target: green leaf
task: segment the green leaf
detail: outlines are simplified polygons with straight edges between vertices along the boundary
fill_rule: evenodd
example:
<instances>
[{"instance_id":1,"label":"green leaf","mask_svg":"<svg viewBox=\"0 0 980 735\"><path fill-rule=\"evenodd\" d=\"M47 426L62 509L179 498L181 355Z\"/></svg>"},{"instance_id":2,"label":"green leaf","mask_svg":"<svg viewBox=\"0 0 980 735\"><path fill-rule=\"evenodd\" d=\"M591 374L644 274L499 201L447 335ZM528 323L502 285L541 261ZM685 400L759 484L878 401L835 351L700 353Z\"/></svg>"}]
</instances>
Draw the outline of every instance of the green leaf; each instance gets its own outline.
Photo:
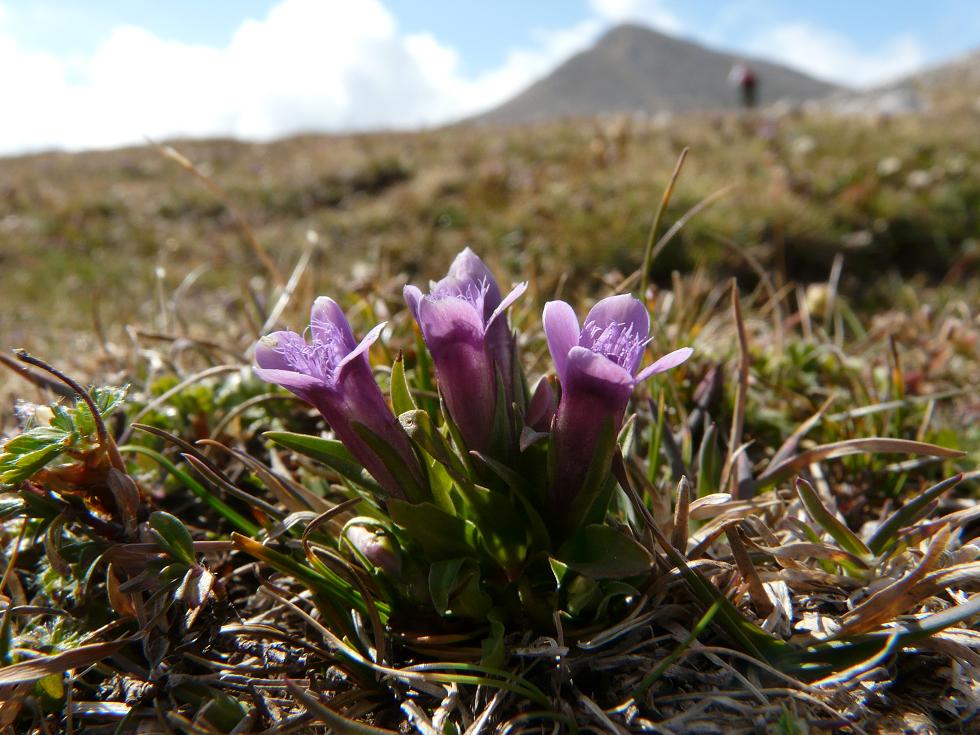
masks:
<instances>
[{"instance_id":1,"label":"green leaf","mask_svg":"<svg viewBox=\"0 0 980 735\"><path fill-rule=\"evenodd\" d=\"M566 582L562 589L564 600L564 610L574 617L581 617L590 612L594 612L603 597L600 585L596 580L589 577L573 573Z\"/></svg>"},{"instance_id":2,"label":"green leaf","mask_svg":"<svg viewBox=\"0 0 980 735\"><path fill-rule=\"evenodd\" d=\"M483 619L493 603L490 597L481 587L479 564L471 558L459 558L432 563L429 573L429 588L434 607L439 614L445 616L457 616L475 619Z\"/></svg>"},{"instance_id":3,"label":"green leaf","mask_svg":"<svg viewBox=\"0 0 980 735\"><path fill-rule=\"evenodd\" d=\"M761 660L773 663L793 649L790 645L770 634L744 617L719 589L707 580L696 570L691 568L682 554L677 551L656 527L651 529L663 551L678 569L693 593L706 609L718 603L717 621L729 637L747 653Z\"/></svg>"},{"instance_id":4,"label":"green leaf","mask_svg":"<svg viewBox=\"0 0 980 735\"><path fill-rule=\"evenodd\" d=\"M487 615L487 619L490 625L490 632L481 642L481 665L489 667L504 668L506 661L506 651L504 643L504 638L506 630L502 618L501 610L493 609Z\"/></svg>"},{"instance_id":5,"label":"green leaf","mask_svg":"<svg viewBox=\"0 0 980 735\"><path fill-rule=\"evenodd\" d=\"M399 415L418 408L412 396L405 372L403 356L400 352L392 367L390 382L390 395L395 415Z\"/></svg>"},{"instance_id":6,"label":"green leaf","mask_svg":"<svg viewBox=\"0 0 980 735\"><path fill-rule=\"evenodd\" d=\"M717 426L713 421L704 433L701 444L698 457L697 482L697 497L703 497L709 494L721 491L722 458L717 439Z\"/></svg>"},{"instance_id":7,"label":"green leaf","mask_svg":"<svg viewBox=\"0 0 980 735\"><path fill-rule=\"evenodd\" d=\"M666 671L698 637L706 628L720 608L720 603L716 601L712 604L701 618L681 645L661 660L651 673L646 676L635 688L632 694L633 698L638 700L649 687L666 672Z\"/></svg>"},{"instance_id":8,"label":"green leaf","mask_svg":"<svg viewBox=\"0 0 980 735\"><path fill-rule=\"evenodd\" d=\"M103 418L123 404L128 390L128 386L119 387L105 386L91 388L90 395L99 413ZM87 404L80 399L68 413L75 428L81 435L86 436L94 433L96 428L95 421Z\"/></svg>"},{"instance_id":9,"label":"green leaf","mask_svg":"<svg viewBox=\"0 0 980 735\"><path fill-rule=\"evenodd\" d=\"M28 479L53 461L65 451L75 445L79 437L76 432L67 432L51 426L41 426L29 430L8 440L3 446L0 456L0 485L13 485Z\"/></svg>"},{"instance_id":10,"label":"green leaf","mask_svg":"<svg viewBox=\"0 0 980 735\"><path fill-rule=\"evenodd\" d=\"M510 575L516 575L527 554L529 539L529 533L523 510L518 506L506 494L493 492L486 488L466 482L456 484L455 491L460 499L460 514L463 519L470 521L480 530L480 535L488 555L498 563Z\"/></svg>"},{"instance_id":11,"label":"green leaf","mask_svg":"<svg viewBox=\"0 0 980 735\"><path fill-rule=\"evenodd\" d=\"M529 496L529 489L524 481L524 477L505 465L476 451L471 453L483 463L501 479L507 484L523 511L523 517L526 522L526 526L535 546L542 549L551 548L550 535L547 527L537 508Z\"/></svg>"},{"instance_id":12,"label":"green leaf","mask_svg":"<svg viewBox=\"0 0 980 735\"><path fill-rule=\"evenodd\" d=\"M279 445L312 459L328 467L345 479L379 497L384 497L387 493L364 469L354 458L342 443L336 440L290 432L272 431L262 435Z\"/></svg>"},{"instance_id":13,"label":"green leaf","mask_svg":"<svg viewBox=\"0 0 980 735\"><path fill-rule=\"evenodd\" d=\"M647 451L647 480L652 483L656 480L659 472L661 445L665 423L665 396L663 390L660 393L657 411L657 420L651 430L650 438Z\"/></svg>"},{"instance_id":14,"label":"green leaf","mask_svg":"<svg viewBox=\"0 0 980 735\"><path fill-rule=\"evenodd\" d=\"M231 732L247 714L245 707L238 700L223 693L218 693L215 697L205 704L199 712L200 716L221 732Z\"/></svg>"},{"instance_id":15,"label":"green leaf","mask_svg":"<svg viewBox=\"0 0 980 735\"><path fill-rule=\"evenodd\" d=\"M571 569L589 577L597 579L618 579L649 573L653 564L653 559L647 550L634 539L624 533L604 525L595 524L586 526L575 533L562 545L557 554L557 558Z\"/></svg>"},{"instance_id":16,"label":"green leaf","mask_svg":"<svg viewBox=\"0 0 980 735\"><path fill-rule=\"evenodd\" d=\"M514 445L514 429L511 417L510 407L507 402L502 373L498 366L495 372L496 376L496 398L491 433L491 451L497 456L506 457L512 452Z\"/></svg>"},{"instance_id":17,"label":"green leaf","mask_svg":"<svg viewBox=\"0 0 980 735\"><path fill-rule=\"evenodd\" d=\"M637 432L636 423L637 415L633 412L625 421L616 440L624 457L634 454L637 438Z\"/></svg>"},{"instance_id":18,"label":"green leaf","mask_svg":"<svg viewBox=\"0 0 980 735\"><path fill-rule=\"evenodd\" d=\"M900 623L893 627L847 639L830 639L805 648L787 646L770 661L782 670L805 680L812 680L839 672L847 668L861 663L888 650L898 651L903 647L924 639L947 628L980 615L980 596L975 596L967 602L916 620Z\"/></svg>"},{"instance_id":19,"label":"green leaf","mask_svg":"<svg viewBox=\"0 0 980 735\"><path fill-rule=\"evenodd\" d=\"M293 696L297 698L312 715L327 724L329 731L338 733L340 735L399 735L398 731L375 727L346 717L334 711L328 707L311 691L303 688L291 680L285 679L286 684Z\"/></svg>"},{"instance_id":20,"label":"green leaf","mask_svg":"<svg viewBox=\"0 0 980 735\"><path fill-rule=\"evenodd\" d=\"M407 532L408 537L418 543L427 557L434 560L440 560L468 556L476 556L480 547L479 533L473 524L448 513L431 503L412 503L391 497L387 502L388 511L393 521Z\"/></svg>"},{"instance_id":21,"label":"green leaf","mask_svg":"<svg viewBox=\"0 0 980 735\"><path fill-rule=\"evenodd\" d=\"M368 608L361 595L347 581L325 566L319 567L319 571L312 569L305 560L300 562L291 556L272 549L252 539L237 533L232 533L231 540L239 549L283 573L291 575L319 595L334 602L339 607L344 607L366 613ZM379 613L385 618L390 612L388 605L380 600L375 600L375 605Z\"/></svg>"},{"instance_id":22,"label":"green leaf","mask_svg":"<svg viewBox=\"0 0 980 735\"><path fill-rule=\"evenodd\" d=\"M453 451L446 438L433 425L431 418L427 412L419 409L414 409L400 414L398 419L402 427L411 439L426 453L446 468L452 477L458 481L467 481L467 469L458 455Z\"/></svg>"},{"instance_id":23,"label":"green leaf","mask_svg":"<svg viewBox=\"0 0 980 735\"><path fill-rule=\"evenodd\" d=\"M154 537L174 560L191 566L196 563L192 536L182 522L174 516L164 511L155 511L150 516L148 522Z\"/></svg>"},{"instance_id":24,"label":"green leaf","mask_svg":"<svg viewBox=\"0 0 980 735\"><path fill-rule=\"evenodd\" d=\"M845 550L864 560L869 560L872 556L871 552L865 544L824 506L813 487L804 478L798 478L796 484L796 490L804 506L811 517L819 525Z\"/></svg>"}]
</instances>

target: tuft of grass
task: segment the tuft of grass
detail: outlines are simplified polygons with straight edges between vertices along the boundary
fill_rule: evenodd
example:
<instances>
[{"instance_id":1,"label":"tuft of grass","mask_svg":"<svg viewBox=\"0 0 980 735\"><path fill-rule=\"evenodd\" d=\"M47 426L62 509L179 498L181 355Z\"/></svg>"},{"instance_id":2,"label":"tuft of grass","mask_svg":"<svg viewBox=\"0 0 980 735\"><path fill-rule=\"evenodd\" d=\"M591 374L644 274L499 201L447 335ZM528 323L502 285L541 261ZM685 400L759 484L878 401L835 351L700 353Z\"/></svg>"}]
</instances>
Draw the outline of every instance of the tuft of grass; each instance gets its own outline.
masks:
<instances>
[{"instance_id":1,"label":"tuft of grass","mask_svg":"<svg viewBox=\"0 0 980 735\"><path fill-rule=\"evenodd\" d=\"M963 129L922 130L914 120L891 122L878 136L828 120L787 121L773 142L740 135L720 146L708 120L674 131L636 129L614 164L594 165L589 132L573 125L499 134L497 143L462 129L431 135L285 141L270 158L229 142L182 146L200 175L220 177L242 220L222 222L226 209L138 150L112 154L130 163L126 206L88 208L77 224L79 239L91 243L141 196L182 202L172 217L150 207L141 225L180 227L230 256L216 273L194 276L201 254L148 290L133 282L111 296L135 305L113 317L131 326L126 342L108 325L87 358L65 358L73 374L130 385L127 395L70 383L51 407L53 380L37 369L11 390L35 403L21 406L2 455L0 623L0 719L16 731L134 730L166 724L179 732L438 732L595 729L625 732L745 731L889 730L882 703L895 696L888 716L917 712L948 732L969 732L980 623L976 396L980 334L974 284L960 281L952 264L948 284L919 288L891 276L861 292L860 257L833 260L807 250L817 241L834 251L841 232L870 217L901 223L894 207L947 194L902 192L887 176L864 192L871 157L929 135L950 144ZM511 315L531 375L550 371L538 313L561 290L585 301L598 292L627 288L642 260L651 175L642 163L682 142L693 148L665 223L739 176L770 183L779 165L807 178L767 196L740 188L690 219L652 263L653 287L646 293L659 351L694 343L696 358L635 399L626 450L617 461L613 517L655 563L641 578L601 586L554 564L565 584L562 612L519 627L492 616L480 623L394 606L384 578L341 540L348 524L378 527L363 475L334 442L309 439L324 428L306 406L258 382L246 368L255 336L276 323L295 326L311 295L346 280L335 293L360 327L384 317L393 325L377 374L401 408L437 406L430 366L399 301L405 279L467 237L530 281L530 292ZM285 207L320 236L277 239L279 210L258 196L279 197L299 153L351 167L342 198ZM780 255L761 252L779 226L785 255L813 257L814 282L795 284L790 268L761 277ZM262 268L242 221L288 278L239 279ZM670 276L672 248L707 259L723 232L716 260ZM823 148L805 169L787 146L805 133ZM957 223L922 211L915 237L921 246L922 222L955 240ZM105 159L82 156L65 182L101 171ZM739 290L717 273L736 264L752 273ZM56 303L37 305L52 320L77 291L65 285ZM472 569L443 569L470 585ZM328 246L333 271L315 268ZM918 152L915 165L940 154Z\"/></svg>"}]
</instances>

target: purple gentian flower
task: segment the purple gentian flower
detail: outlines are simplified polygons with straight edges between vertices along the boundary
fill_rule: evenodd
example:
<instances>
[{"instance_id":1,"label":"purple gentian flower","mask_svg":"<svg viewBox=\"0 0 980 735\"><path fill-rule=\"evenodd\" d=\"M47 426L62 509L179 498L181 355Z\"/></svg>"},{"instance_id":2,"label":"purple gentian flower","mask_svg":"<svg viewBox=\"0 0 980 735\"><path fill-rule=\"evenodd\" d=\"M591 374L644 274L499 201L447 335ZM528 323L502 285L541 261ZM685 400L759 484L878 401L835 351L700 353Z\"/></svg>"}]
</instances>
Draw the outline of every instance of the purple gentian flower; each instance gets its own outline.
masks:
<instances>
[{"instance_id":1,"label":"purple gentian flower","mask_svg":"<svg viewBox=\"0 0 980 735\"><path fill-rule=\"evenodd\" d=\"M561 385L561 395L552 428L552 450L557 453L549 495L554 508L568 507L580 489L595 453L603 426L611 419L613 430L619 432L633 387L651 376L677 366L687 360L693 352L690 348L682 348L668 354L637 373L649 340L650 320L646 307L636 298L625 294L604 299L592 307L581 330L573 308L563 301L548 302L544 308L543 323L549 347Z\"/></svg>"},{"instance_id":2,"label":"purple gentian flower","mask_svg":"<svg viewBox=\"0 0 980 735\"><path fill-rule=\"evenodd\" d=\"M497 374L503 381L503 391L508 408L516 390L523 388L512 384L514 352L513 336L509 330L504 312L526 289L526 283L519 284L504 299L489 269L473 251L466 247L455 259L446 277L430 286L430 293L426 296L415 286L407 285L404 290L404 297L418 324L433 360L440 389L451 417L457 426L468 449L486 452L490 448L497 398Z\"/></svg>"},{"instance_id":3,"label":"purple gentian flower","mask_svg":"<svg viewBox=\"0 0 980 735\"><path fill-rule=\"evenodd\" d=\"M311 311L310 341L296 332L280 331L263 337L255 347L255 374L264 381L280 385L315 407L327 421L338 438L371 475L394 497L405 499L407 495L384 462L354 429L353 422L359 422L382 439L397 453L420 484L424 476L407 436L389 407L373 376L367 353L382 331L384 323L377 325L358 343L341 308L329 297L316 298Z\"/></svg>"}]
</instances>

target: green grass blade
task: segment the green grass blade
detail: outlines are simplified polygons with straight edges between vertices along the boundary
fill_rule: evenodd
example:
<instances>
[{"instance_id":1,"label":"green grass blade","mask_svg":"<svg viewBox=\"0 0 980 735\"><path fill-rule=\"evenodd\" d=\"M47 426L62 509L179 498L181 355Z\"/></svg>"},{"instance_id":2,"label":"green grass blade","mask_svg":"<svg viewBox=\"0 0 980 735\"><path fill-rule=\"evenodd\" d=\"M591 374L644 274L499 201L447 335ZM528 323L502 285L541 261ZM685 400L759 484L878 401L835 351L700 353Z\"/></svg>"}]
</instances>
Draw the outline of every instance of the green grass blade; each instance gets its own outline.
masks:
<instances>
[{"instance_id":1,"label":"green grass blade","mask_svg":"<svg viewBox=\"0 0 980 735\"><path fill-rule=\"evenodd\" d=\"M903 528L912 524L927 510L930 503L937 499L947 491L959 483L963 478L964 474L960 473L944 480L917 496L890 515L871 538L868 545L872 552L879 555L889 548L897 533Z\"/></svg>"},{"instance_id":2,"label":"green grass blade","mask_svg":"<svg viewBox=\"0 0 980 735\"><path fill-rule=\"evenodd\" d=\"M869 559L872 555L870 549L849 529L825 507L813 487L804 478L798 478L796 484L796 490L804 506L811 517L818 524L845 550L862 559Z\"/></svg>"},{"instance_id":3,"label":"green grass blade","mask_svg":"<svg viewBox=\"0 0 980 735\"><path fill-rule=\"evenodd\" d=\"M175 464L158 452L150 448L138 445L123 445L118 448L121 453L133 453L143 455L153 460L182 483L192 493L230 523L239 531L250 536L255 536L261 531L261 527L236 511L189 475L178 468Z\"/></svg>"}]
</instances>

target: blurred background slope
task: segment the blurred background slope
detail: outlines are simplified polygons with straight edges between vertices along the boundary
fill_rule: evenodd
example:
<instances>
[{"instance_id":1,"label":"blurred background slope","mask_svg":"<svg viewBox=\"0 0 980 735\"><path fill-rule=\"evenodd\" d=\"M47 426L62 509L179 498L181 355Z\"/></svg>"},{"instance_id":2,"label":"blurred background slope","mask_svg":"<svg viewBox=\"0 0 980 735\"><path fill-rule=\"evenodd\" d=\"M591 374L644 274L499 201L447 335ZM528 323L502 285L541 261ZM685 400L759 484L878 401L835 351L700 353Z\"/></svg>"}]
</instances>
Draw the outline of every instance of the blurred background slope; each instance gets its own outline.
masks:
<instances>
[{"instance_id":1,"label":"blurred background slope","mask_svg":"<svg viewBox=\"0 0 980 735\"><path fill-rule=\"evenodd\" d=\"M540 293L598 293L638 267L653 210L682 148L692 149L665 224L726 187L732 189L690 221L654 264L654 282L669 285L672 271L703 267L719 278L737 274L747 288L756 283L758 265L785 280L825 281L836 256L843 255L842 289L867 308L892 303L899 283L914 288L954 288L975 294L980 212L980 56L973 52L908 73L907 66L944 56L945 48L922 53L902 40L886 46L874 73L903 72L898 78L867 84L871 61L840 41L805 48L804 26L759 14L748 19L770 43L747 42L734 52L715 49L657 3L597 3L562 36L548 36L549 54L511 54L501 71L475 76L431 34L400 33L401 4L365 3L355 13L327 0L289 0L262 8L221 9L238 27L228 45L166 43L137 27L117 28L98 53L112 60L142 59L150 46L165 70L132 68L128 77L98 75L95 56L81 83L62 68L59 84L20 92L0 144L13 155L0 162L0 341L70 362L82 361L107 343L126 339L125 325L206 337L246 310L270 278L228 205L233 205L281 272L287 274L306 250L312 260L299 287L304 296L432 276L458 248L469 243L505 274L537 278ZM293 42L296 47L319 43L311 56L297 50L298 78L274 80L275 60L251 88L214 88L212 96L233 95L245 110L253 92L285 122L278 129L229 125L225 137L172 138L161 120L177 119L173 106L208 108L208 93L193 78L223 81L228 61ZM222 197L149 144L89 152L102 138L69 135L93 123L98 102L120 143L147 134L167 138L227 195ZM853 55L854 83L819 63L813 72L758 58L826 57L827 49ZM344 77L331 78L331 45L346 31L376 55L343 57ZM758 106L743 111L729 71L742 62L758 77ZM15 62L30 59L14 32L0 23L0 50ZM131 96L106 97L105 76L130 83ZM329 112L345 102L385 113L367 117ZM319 128L330 132L275 136L276 131ZM50 137L24 137L33 119ZM333 91L310 80L322 75L341 85ZM409 66L426 61L421 87ZM932 12L967 12L955 2ZM345 99L352 88L368 96ZM140 117L141 104L157 117ZM875 10L885 24L887 6Z\"/></svg>"}]
</instances>

